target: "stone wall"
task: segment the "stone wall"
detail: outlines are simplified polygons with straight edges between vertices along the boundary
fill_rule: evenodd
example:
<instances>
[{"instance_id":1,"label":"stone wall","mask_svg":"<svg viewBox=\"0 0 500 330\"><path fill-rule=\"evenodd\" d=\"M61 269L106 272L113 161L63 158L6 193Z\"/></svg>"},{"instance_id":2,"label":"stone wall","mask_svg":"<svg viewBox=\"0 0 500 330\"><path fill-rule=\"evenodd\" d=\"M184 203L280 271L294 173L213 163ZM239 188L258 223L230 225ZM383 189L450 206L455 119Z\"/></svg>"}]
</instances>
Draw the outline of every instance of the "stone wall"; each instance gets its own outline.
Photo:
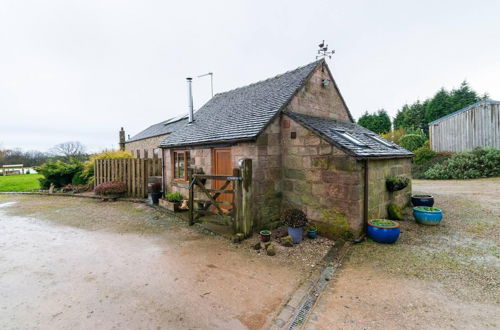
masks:
<instances>
[{"instance_id":1,"label":"stone wall","mask_svg":"<svg viewBox=\"0 0 500 330\"><path fill-rule=\"evenodd\" d=\"M363 173L362 164L355 159L308 130L290 118L285 116L282 121L283 169L283 202L285 207L296 207L303 210L311 221L317 225L321 234L326 236L333 237L356 235L360 233L363 227L362 210L362 177ZM296 137L292 138L292 131Z\"/></svg>"},{"instance_id":2,"label":"stone wall","mask_svg":"<svg viewBox=\"0 0 500 330\"><path fill-rule=\"evenodd\" d=\"M148 158L154 158L154 151L158 149L158 158L161 158L161 149L158 147L163 140L169 135L167 134L163 135L135 141L131 142L126 142L125 146L125 150L131 152L135 158L146 158L145 155L145 150L147 150ZM139 157L137 152L139 150Z\"/></svg>"},{"instance_id":3,"label":"stone wall","mask_svg":"<svg viewBox=\"0 0 500 330\"><path fill-rule=\"evenodd\" d=\"M411 194L411 184L403 190L395 192L389 192L386 187L386 178L392 176L399 176L399 175L411 178L411 158L406 158L402 159L374 160L368 161L369 171L369 200L368 215L369 219L386 218L387 216L387 207L391 202L402 208L405 208L409 206Z\"/></svg>"},{"instance_id":4,"label":"stone wall","mask_svg":"<svg viewBox=\"0 0 500 330\"><path fill-rule=\"evenodd\" d=\"M242 142L231 146L232 168L238 168L240 160L246 158L252 159L252 174L253 178L252 187L252 194L254 203L254 224L256 229L272 226L279 218L281 206L281 159L280 118L276 118L264 131L258 138L256 142ZM190 167L195 168L202 168L206 174L213 174L213 148L192 148L184 150L189 150L191 160ZM165 166L165 175L168 192L179 192L187 197L189 192L187 183L173 181L171 150L164 148Z\"/></svg>"},{"instance_id":5,"label":"stone wall","mask_svg":"<svg viewBox=\"0 0 500 330\"><path fill-rule=\"evenodd\" d=\"M329 74L327 69L320 66L313 74L312 76L298 92L296 96L291 101L287 108L287 110L298 113L319 117L329 118L337 120L351 122L348 111L335 84ZM323 87L322 82L325 79L330 80L329 86Z\"/></svg>"}]
</instances>

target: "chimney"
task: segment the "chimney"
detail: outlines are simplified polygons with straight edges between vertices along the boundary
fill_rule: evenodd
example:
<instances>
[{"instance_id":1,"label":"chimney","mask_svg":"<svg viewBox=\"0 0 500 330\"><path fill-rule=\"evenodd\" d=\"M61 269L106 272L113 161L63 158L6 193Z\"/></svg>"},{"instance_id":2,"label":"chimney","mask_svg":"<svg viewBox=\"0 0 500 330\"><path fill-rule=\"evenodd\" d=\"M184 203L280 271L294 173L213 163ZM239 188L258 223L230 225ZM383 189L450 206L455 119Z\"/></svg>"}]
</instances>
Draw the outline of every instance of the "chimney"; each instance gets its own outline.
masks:
<instances>
[{"instance_id":1,"label":"chimney","mask_svg":"<svg viewBox=\"0 0 500 330\"><path fill-rule=\"evenodd\" d=\"M125 132L122 126L121 129L119 133L119 147L121 151L124 151L125 149Z\"/></svg>"},{"instance_id":2,"label":"chimney","mask_svg":"<svg viewBox=\"0 0 500 330\"><path fill-rule=\"evenodd\" d=\"M186 78L188 86L188 101L189 119L189 123L191 123L194 121L193 106L192 87L192 79L193 78L190 77Z\"/></svg>"}]
</instances>

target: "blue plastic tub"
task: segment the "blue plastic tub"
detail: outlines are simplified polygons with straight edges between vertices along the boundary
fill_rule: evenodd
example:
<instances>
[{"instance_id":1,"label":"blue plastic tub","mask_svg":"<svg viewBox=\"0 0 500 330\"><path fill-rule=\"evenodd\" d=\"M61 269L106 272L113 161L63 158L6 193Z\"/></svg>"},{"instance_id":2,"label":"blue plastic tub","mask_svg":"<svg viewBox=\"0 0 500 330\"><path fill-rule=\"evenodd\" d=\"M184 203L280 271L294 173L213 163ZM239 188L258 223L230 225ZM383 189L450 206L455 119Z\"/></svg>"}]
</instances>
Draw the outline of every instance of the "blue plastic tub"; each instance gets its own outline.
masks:
<instances>
[{"instance_id":1,"label":"blue plastic tub","mask_svg":"<svg viewBox=\"0 0 500 330\"><path fill-rule=\"evenodd\" d=\"M303 239L303 228L301 227L296 228L290 227L288 227L288 233L292 238L292 240L294 244L299 244Z\"/></svg>"},{"instance_id":2,"label":"blue plastic tub","mask_svg":"<svg viewBox=\"0 0 500 330\"><path fill-rule=\"evenodd\" d=\"M369 220L368 224L367 233L370 238L377 242L390 244L396 242L400 235L400 227L398 222L390 220L380 219ZM392 223L389 225L378 225L371 222L383 220Z\"/></svg>"},{"instance_id":3,"label":"blue plastic tub","mask_svg":"<svg viewBox=\"0 0 500 330\"><path fill-rule=\"evenodd\" d=\"M421 224L428 225L438 225L441 221L443 217L442 211L441 209L422 206L418 206L420 207L414 207L413 210L413 214L416 221L417 222Z\"/></svg>"}]
</instances>

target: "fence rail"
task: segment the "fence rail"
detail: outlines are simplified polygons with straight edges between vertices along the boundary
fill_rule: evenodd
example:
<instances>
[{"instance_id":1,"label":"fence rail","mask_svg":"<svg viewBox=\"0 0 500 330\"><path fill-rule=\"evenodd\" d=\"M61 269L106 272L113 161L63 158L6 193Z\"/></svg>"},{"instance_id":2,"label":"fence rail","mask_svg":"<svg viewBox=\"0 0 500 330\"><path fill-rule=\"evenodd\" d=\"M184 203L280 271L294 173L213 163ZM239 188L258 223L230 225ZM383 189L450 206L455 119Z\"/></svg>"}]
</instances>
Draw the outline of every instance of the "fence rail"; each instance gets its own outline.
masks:
<instances>
[{"instance_id":1,"label":"fence rail","mask_svg":"<svg viewBox=\"0 0 500 330\"><path fill-rule=\"evenodd\" d=\"M148 178L152 176L161 176L162 167L161 160L156 158L148 159L130 158L132 159L100 159L95 161L94 176L94 184L97 185L105 182L114 181L119 181L124 182L127 186L127 191L129 196L142 198L147 196L147 190Z\"/></svg>"}]
</instances>

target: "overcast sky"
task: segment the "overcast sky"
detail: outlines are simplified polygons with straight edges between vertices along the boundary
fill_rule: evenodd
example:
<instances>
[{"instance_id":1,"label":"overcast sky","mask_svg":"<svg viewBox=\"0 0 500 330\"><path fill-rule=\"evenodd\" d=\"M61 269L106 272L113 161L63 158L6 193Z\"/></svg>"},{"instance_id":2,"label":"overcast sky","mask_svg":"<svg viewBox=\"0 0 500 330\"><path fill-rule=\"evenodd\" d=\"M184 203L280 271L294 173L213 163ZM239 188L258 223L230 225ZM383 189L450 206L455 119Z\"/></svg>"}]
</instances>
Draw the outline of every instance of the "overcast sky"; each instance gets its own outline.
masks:
<instances>
[{"instance_id":1,"label":"overcast sky","mask_svg":"<svg viewBox=\"0 0 500 330\"><path fill-rule=\"evenodd\" d=\"M1 0L0 5L0 143L3 147L46 150L57 143L74 140L82 142L92 151L117 147L119 129L122 125L128 134L133 135L150 125L187 112L186 77L214 72L215 92L221 92L267 78L314 61L318 42L324 38L336 54L328 61L335 79L354 117L358 118L363 112L385 108L392 117L403 104L432 96L440 87L456 88L465 78L477 92L488 92L491 98L500 100L500 1L310 1L234 1L87 0L81 1L57 0ZM201 107L210 97L209 78L200 78L193 83L195 108Z\"/></svg>"}]
</instances>

